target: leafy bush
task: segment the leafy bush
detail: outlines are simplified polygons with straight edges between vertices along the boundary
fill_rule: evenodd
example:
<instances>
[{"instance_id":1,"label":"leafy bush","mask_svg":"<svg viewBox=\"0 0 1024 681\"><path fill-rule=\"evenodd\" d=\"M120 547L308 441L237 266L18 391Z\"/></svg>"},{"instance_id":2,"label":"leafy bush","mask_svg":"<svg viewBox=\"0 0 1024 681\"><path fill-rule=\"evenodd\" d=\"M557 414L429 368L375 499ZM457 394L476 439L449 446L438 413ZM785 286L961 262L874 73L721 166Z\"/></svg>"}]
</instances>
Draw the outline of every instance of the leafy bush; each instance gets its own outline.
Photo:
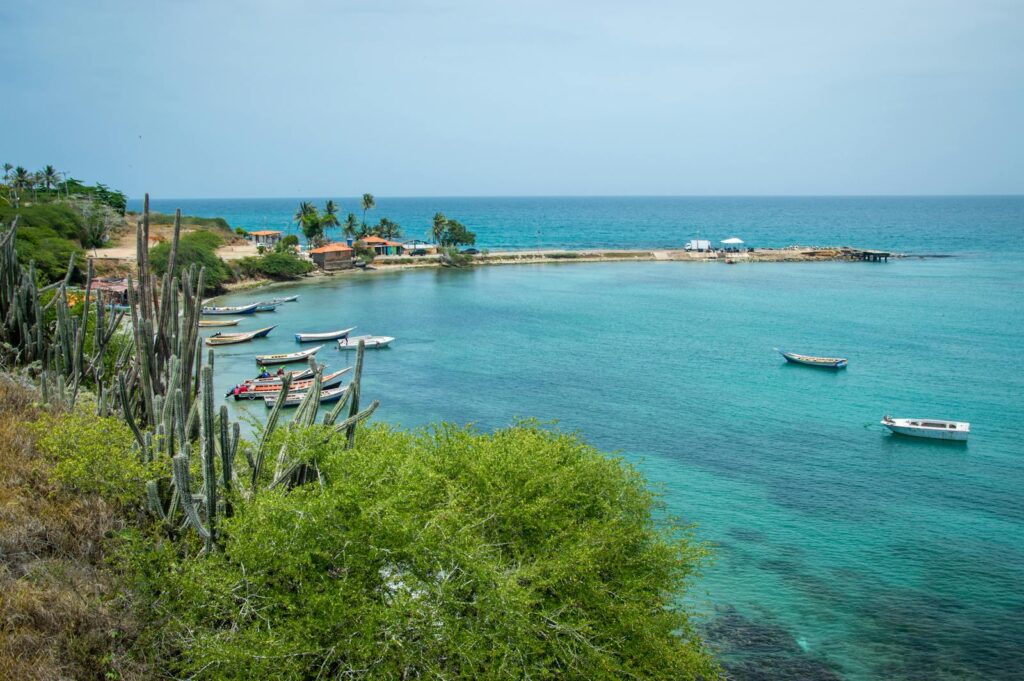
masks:
<instances>
[{"instance_id":1,"label":"leafy bush","mask_svg":"<svg viewBox=\"0 0 1024 681\"><path fill-rule=\"evenodd\" d=\"M196 231L185 235L180 238L174 275L178 277L183 269L194 264L206 268L205 281L206 293L219 291L224 283L232 278L231 269L214 253L222 241L216 235L208 232ZM163 241L150 249L151 264L155 273L159 276L163 276L168 268L171 244Z\"/></svg>"},{"instance_id":2,"label":"leafy bush","mask_svg":"<svg viewBox=\"0 0 1024 681\"><path fill-rule=\"evenodd\" d=\"M306 260L292 253L273 251L253 257L245 257L236 262L239 273L249 278L268 278L278 280L288 280L295 279L313 270L313 264Z\"/></svg>"},{"instance_id":3,"label":"leafy bush","mask_svg":"<svg viewBox=\"0 0 1024 681\"><path fill-rule=\"evenodd\" d=\"M52 478L67 489L86 494L96 494L108 501L122 506L136 504L141 505L145 490L145 483L153 474L131 449L134 437L124 421L114 417L97 417L94 410L83 407L73 412L44 416L34 424L39 450L53 460Z\"/></svg>"},{"instance_id":4,"label":"leafy bush","mask_svg":"<svg viewBox=\"0 0 1024 681\"><path fill-rule=\"evenodd\" d=\"M323 485L261 492L253 501L240 501L224 524L225 550L201 560L184 561L140 538L128 556L151 628L146 641L160 650L166 676L228 679L397 678L443 678L692 679L713 677L714 669L679 602L686 582L703 557L683 526L653 520L657 502L637 471L618 460L604 457L572 436L553 434L528 424L486 435L445 425L430 433L410 434L377 427L361 433L356 449L344 452L319 426L288 437L290 450L318 460L325 477Z\"/></svg>"},{"instance_id":5,"label":"leafy bush","mask_svg":"<svg viewBox=\"0 0 1024 681\"><path fill-rule=\"evenodd\" d=\"M86 229L86 222L82 215L70 205L62 203L52 203L27 206L16 209L0 203L0 224L8 226L16 215L20 215L16 243L20 263L27 264L31 261L35 261L37 269L47 283L63 278L71 255L75 254L80 257L83 253L80 240Z\"/></svg>"},{"instance_id":6,"label":"leafy bush","mask_svg":"<svg viewBox=\"0 0 1024 681\"><path fill-rule=\"evenodd\" d=\"M182 224L186 224L217 229L227 232L233 232L228 222L223 217L209 217L187 216L183 215L181 219ZM150 224L161 225L172 225L174 221L174 215L154 212L150 212Z\"/></svg>"}]
</instances>

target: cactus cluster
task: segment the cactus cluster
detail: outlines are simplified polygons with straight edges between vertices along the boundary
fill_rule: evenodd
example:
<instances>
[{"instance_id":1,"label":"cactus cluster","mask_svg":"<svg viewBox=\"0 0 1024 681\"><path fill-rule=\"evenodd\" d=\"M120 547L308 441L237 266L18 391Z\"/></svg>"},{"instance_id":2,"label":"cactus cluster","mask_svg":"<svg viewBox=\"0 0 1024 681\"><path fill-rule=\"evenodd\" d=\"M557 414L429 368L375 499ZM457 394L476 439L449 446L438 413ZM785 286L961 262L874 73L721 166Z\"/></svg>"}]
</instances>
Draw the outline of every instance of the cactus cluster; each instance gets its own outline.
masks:
<instances>
[{"instance_id":1,"label":"cactus cluster","mask_svg":"<svg viewBox=\"0 0 1024 681\"><path fill-rule=\"evenodd\" d=\"M291 384L286 378L254 453L240 445L240 424L230 422L225 405L215 413L213 383L214 351L204 366L199 337L204 271L191 266L175 277L181 222L180 210L176 214L167 270L159 282L151 270L149 259L149 195L136 230L137 280L128 277L130 339L118 350L112 342L127 313L113 310L99 290L91 297L92 262L85 268L86 289L81 313L74 313L69 291L76 261L72 257L65 280L39 288L34 265L20 266L15 247L17 219L0 235L0 364L26 366L38 377L44 402L73 407L83 386L95 392L99 415L120 414L134 434L139 457L146 462L170 461L170 476L146 483L147 506L172 533L191 525L204 541L204 550L209 553L218 547L220 517L232 515L232 500L257 494L267 453ZM379 401L360 411L360 388L365 346L360 342L353 379L334 408L324 416L323 424L330 427L327 438L345 432L347 449L354 445L356 426L375 412ZM319 467L300 452L290 452L287 442L280 447L269 486L290 488L320 479ZM287 427L292 429L314 425L319 409L323 366L310 359L316 379ZM240 475L235 461L241 449L249 469ZM193 466L193 450L198 450L198 466ZM202 484L193 482L197 468ZM347 405L347 416L338 422Z\"/></svg>"}]
</instances>

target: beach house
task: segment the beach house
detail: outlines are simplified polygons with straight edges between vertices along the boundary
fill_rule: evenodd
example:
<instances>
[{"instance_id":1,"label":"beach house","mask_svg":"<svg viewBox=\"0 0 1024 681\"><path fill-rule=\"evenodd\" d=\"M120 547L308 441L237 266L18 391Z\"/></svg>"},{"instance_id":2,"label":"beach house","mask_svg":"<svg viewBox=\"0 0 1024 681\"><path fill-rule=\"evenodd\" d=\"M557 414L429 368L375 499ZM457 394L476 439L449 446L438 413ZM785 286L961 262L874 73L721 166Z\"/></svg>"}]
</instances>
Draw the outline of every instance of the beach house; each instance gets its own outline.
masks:
<instances>
[{"instance_id":1,"label":"beach house","mask_svg":"<svg viewBox=\"0 0 1024 681\"><path fill-rule=\"evenodd\" d=\"M315 265L326 271L346 269L354 268L354 249L343 243L332 243L321 247L310 250L309 253Z\"/></svg>"},{"instance_id":2,"label":"beach house","mask_svg":"<svg viewBox=\"0 0 1024 681\"><path fill-rule=\"evenodd\" d=\"M368 236L361 239L360 240L368 247L373 249L376 255L402 255L405 249L404 245L399 242L390 241L381 237L375 236Z\"/></svg>"},{"instance_id":3,"label":"beach house","mask_svg":"<svg viewBox=\"0 0 1024 681\"><path fill-rule=\"evenodd\" d=\"M282 232L274 230L261 230L248 233L253 243L257 246L263 246L267 248L272 248L282 239Z\"/></svg>"}]
</instances>

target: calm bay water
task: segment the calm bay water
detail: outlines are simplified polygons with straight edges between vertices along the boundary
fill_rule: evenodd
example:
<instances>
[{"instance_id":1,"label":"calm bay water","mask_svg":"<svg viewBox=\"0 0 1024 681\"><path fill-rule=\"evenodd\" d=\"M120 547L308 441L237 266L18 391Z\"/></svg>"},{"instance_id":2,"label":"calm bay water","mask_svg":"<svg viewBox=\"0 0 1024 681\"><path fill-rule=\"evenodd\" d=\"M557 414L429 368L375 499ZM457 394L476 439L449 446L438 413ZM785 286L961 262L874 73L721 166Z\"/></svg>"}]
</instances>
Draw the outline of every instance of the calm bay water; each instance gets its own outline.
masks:
<instances>
[{"instance_id":1,"label":"calm bay water","mask_svg":"<svg viewBox=\"0 0 1024 681\"><path fill-rule=\"evenodd\" d=\"M383 402L377 418L410 427L446 420L492 430L523 416L555 420L603 450L621 452L663 490L670 511L696 523L699 537L716 545L716 559L688 595L736 678L807 679L1007 679L1024 677L1024 376L1016 360L1024 338L1024 198L943 199L381 199L378 211L408 226L440 209L477 230L486 247L534 247L538 227L545 246L669 246L692 237L697 228L716 239L736 235L758 245L840 243L926 253L961 253L961 257L868 263L726 265L665 262L515 266L360 275L274 289L274 294L300 293L300 300L243 322L242 328L279 324L267 340L217 350L216 378L222 391L254 372L253 353L296 350L291 333L358 325L360 332L396 335L394 348L368 353L364 393ZM876 424L884 413L970 420L974 431L967 446L894 438ZM234 225L282 227L295 201L175 202L189 213L225 215ZM849 356L850 369L836 374L784 364L773 347ZM345 366L352 358L329 345L318 356L331 367ZM263 404L231 403L236 415L266 416ZM220 299L234 305L266 294L247 293Z\"/></svg>"}]
</instances>

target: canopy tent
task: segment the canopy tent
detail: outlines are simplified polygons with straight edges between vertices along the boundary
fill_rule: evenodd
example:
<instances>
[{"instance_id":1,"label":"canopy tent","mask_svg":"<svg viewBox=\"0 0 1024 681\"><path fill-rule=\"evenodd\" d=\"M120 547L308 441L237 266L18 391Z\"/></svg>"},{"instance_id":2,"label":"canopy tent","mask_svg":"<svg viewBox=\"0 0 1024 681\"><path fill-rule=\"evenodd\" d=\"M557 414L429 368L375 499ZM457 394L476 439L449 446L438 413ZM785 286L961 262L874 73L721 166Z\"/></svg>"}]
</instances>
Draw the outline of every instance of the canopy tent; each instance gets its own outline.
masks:
<instances>
[{"instance_id":1,"label":"canopy tent","mask_svg":"<svg viewBox=\"0 0 1024 681\"><path fill-rule=\"evenodd\" d=\"M728 245L739 245L744 244L744 241L736 237L732 237L721 241L720 243Z\"/></svg>"}]
</instances>

